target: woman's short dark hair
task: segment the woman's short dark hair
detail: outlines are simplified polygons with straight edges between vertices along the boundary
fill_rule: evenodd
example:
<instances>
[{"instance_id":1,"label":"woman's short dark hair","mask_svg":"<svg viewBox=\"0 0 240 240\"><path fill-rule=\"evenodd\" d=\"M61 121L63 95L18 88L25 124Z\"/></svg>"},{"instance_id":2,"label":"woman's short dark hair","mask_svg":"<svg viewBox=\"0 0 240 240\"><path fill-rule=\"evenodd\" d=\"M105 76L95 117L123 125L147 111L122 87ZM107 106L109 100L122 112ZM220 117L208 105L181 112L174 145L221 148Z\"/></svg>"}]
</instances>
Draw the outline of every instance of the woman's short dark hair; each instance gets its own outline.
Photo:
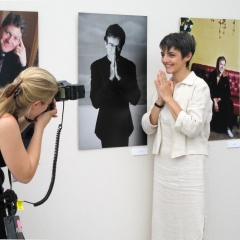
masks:
<instances>
[{"instance_id":1,"label":"woman's short dark hair","mask_svg":"<svg viewBox=\"0 0 240 240\"><path fill-rule=\"evenodd\" d=\"M107 29L104 37L104 39L107 43L107 37L111 37L118 38L120 39L120 43L121 47L124 45L126 36L124 30L117 24L112 24L114 25L110 25Z\"/></svg>"},{"instance_id":2,"label":"woman's short dark hair","mask_svg":"<svg viewBox=\"0 0 240 240\"><path fill-rule=\"evenodd\" d=\"M3 21L1 25L3 28L10 25L15 25L13 26L20 28L21 30L22 36L23 38L26 34L27 29L27 25L25 19L19 14L12 12L10 13L9 13Z\"/></svg>"},{"instance_id":3,"label":"woman's short dark hair","mask_svg":"<svg viewBox=\"0 0 240 240\"><path fill-rule=\"evenodd\" d=\"M184 58L190 53L192 53L192 57L193 56L195 52L196 42L193 36L191 35L187 32L182 32L178 33L171 33L163 38L160 43L160 47L162 50L166 50L165 49L169 50L173 47L181 52L182 58ZM189 65L190 59L186 64L187 67L189 67Z\"/></svg>"}]
</instances>

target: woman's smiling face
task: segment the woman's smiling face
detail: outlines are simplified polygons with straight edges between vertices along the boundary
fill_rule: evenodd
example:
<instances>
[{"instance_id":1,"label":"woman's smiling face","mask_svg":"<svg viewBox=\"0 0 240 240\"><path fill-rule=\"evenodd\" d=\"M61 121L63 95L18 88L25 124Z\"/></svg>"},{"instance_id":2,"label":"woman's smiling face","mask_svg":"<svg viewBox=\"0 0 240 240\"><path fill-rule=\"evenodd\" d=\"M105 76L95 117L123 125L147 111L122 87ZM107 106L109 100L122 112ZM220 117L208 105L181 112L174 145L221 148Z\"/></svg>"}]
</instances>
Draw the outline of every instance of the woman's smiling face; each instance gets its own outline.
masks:
<instances>
[{"instance_id":1,"label":"woman's smiling face","mask_svg":"<svg viewBox=\"0 0 240 240\"><path fill-rule=\"evenodd\" d=\"M184 69L186 69L186 62L189 61L189 56L187 56L184 58L182 58L182 56L181 52L173 47L169 50L166 48L160 52L162 57L161 60L163 64L165 67L167 73L170 74L174 74Z\"/></svg>"}]
</instances>

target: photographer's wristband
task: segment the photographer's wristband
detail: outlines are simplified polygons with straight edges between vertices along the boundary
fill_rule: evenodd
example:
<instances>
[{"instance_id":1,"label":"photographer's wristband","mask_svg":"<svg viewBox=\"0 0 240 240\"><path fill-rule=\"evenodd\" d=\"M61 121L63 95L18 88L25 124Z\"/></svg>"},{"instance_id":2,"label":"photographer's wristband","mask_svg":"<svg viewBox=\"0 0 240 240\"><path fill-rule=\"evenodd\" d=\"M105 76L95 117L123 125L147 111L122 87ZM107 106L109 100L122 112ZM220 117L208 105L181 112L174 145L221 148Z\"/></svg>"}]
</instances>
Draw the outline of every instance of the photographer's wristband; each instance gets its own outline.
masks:
<instances>
[{"instance_id":1,"label":"photographer's wristband","mask_svg":"<svg viewBox=\"0 0 240 240\"><path fill-rule=\"evenodd\" d=\"M34 120L30 119L25 116L24 116L26 121L30 123L32 123L36 122L35 118Z\"/></svg>"}]
</instances>

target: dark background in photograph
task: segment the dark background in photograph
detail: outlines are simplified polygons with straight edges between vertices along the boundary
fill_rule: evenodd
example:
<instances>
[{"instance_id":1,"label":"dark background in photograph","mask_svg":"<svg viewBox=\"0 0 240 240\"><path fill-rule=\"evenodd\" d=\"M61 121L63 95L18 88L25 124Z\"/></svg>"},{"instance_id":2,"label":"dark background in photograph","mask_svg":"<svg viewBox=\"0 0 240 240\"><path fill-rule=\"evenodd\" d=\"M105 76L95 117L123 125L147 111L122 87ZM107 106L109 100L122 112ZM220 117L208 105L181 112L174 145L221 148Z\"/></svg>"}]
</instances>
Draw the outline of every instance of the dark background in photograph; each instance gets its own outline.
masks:
<instances>
[{"instance_id":1,"label":"dark background in photograph","mask_svg":"<svg viewBox=\"0 0 240 240\"><path fill-rule=\"evenodd\" d=\"M1 24L2 22L9 13L14 12L20 14L26 20L27 26L27 30L26 34L23 38L23 43L26 49L27 58L27 62L28 66L37 66L39 65L38 54L38 12L18 11L0 11L0 20Z\"/></svg>"},{"instance_id":2,"label":"dark background in photograph","mask_svg":"<svg viewBox=\"0 0 240 240\"><path fill-rule=\"evenodd\" d=\"M147 138L141 127L141 117L146 112L147 96L147 83L146 79L147 75L147 16L141 16L116 15L106 14L79 13L78 17L78 83L84 85L86 93L85 94L85 98L79 100L79 148L81 149L102 148L99 144L98 139L94 132L98 110L93 108L90 98L90 90L91 76L90 65L96 60L106 56L106 51L104 38L106 30L111 24L119 24L123 29L125 31L126 37L125 43L122 50L121 55L136 64L137 81L141 92L141 97L137 105L138 106L130 106L134 127L134 131L130 137L129 142L129 146L143 145L147 145Z\"/></svg>"},{"instance_id":3,"label":"dark background in photograph","mask_svg":"<svg viewBox=\"0 0 240 240\"><path fill-rule=\"evenodd\" d=\"M216 67L217 57L224 56L226 60L226 67L225 69L228 75L230 88L230 98L233 103L233 138L229 138L226 132L219 132L211 131L209 140L226 140L240 138L239 124L240 118L240 72L240 47L239 43L240 41L239 28L240 21L232 19L220 19L186 18L181 18L180 27L180 31L187 30L196 40L196 51L190 63L190 69L194 71L196 75L202 78L207 82L208 77L210 72Z\"/></svg>"}]
</instances>

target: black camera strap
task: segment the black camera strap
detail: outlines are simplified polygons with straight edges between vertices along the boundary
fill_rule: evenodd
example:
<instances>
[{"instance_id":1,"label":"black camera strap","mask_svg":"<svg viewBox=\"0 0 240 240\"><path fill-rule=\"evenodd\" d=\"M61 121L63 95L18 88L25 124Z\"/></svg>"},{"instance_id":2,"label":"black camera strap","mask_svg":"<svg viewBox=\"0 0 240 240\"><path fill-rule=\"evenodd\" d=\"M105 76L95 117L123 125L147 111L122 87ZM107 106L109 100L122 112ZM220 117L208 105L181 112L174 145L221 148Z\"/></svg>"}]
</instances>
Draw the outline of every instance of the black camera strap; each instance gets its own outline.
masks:
<instances>
[{"instance_id":1,"label":"black camera strap","mask_svg":"<svg viewBox=\"0 0 240 240\"><path fill-rule=\"evenodd\" d=\"M8 170L8 175L10 187L11 191L12 189L12 182L11 173L9 169Z\"/></svg>"},{"instance_id":2,"label":"black camera strap","mask_svg":"<svg viewBox=\"0 0 240 240\"><path fill-rule=\"evenodd\" d=\"M52 174L52 176L48 191L43 199L35 203L34 203L27 201L24 200L24 202L31 204L33 204L35 207L40 205L44 203L49 197L53 189L53 188L55 181L56 174L56 170L58 155L59 144L60 140L60 136L62 128L63 123L64 107L64 102L66 101L63 101L63 106L62 115L61 124L59 124L57 131L56 138L55 147L53 163Z\"/></svg>"}]
</instances>

